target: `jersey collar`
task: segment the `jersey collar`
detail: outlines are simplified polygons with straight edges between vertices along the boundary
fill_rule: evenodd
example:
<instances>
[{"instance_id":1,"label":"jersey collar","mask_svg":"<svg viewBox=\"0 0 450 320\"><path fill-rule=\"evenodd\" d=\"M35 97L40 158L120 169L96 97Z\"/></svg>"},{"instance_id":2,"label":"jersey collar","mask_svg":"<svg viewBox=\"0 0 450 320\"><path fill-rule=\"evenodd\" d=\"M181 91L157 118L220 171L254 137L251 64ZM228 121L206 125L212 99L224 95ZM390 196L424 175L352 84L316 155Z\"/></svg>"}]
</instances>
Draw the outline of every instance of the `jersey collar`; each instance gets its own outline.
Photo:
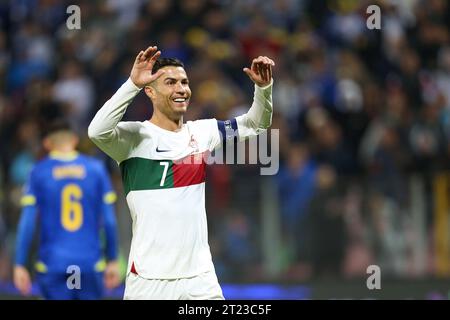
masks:
<instances>
[{"instance_id":1,"label":"jersey collar","mask_svg":"<svg viewBox=\"0 0 450 320\"><path fill-rule=\"evenodd\" d=\"M49 157L53 159L65 161L71 161L75 159L79 154L77 151L72 151L67 153L56 151L52 151L49 153Z\"/></svg>"}]
</instances>

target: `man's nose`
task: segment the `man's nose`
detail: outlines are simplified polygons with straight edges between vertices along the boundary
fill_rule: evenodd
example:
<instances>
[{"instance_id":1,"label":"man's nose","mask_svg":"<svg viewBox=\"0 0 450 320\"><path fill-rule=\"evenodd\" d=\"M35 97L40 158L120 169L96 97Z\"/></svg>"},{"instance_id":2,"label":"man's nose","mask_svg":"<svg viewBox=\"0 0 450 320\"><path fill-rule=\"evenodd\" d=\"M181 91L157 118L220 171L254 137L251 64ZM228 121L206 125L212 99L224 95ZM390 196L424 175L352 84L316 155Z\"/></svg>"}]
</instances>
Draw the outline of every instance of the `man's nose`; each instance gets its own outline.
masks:
<instances>
[{"instance_id":1,"label":"man's nose","mask_svg":"<svg viewBox=\"0 0 450 320\"><path fill-rule=\"evenodd\" d=\"M185 93L187 91L186 86L185 87L182 83L178 83L177 82L176 87L175 89L177 93Z\"/></svg>"}]
</instances>

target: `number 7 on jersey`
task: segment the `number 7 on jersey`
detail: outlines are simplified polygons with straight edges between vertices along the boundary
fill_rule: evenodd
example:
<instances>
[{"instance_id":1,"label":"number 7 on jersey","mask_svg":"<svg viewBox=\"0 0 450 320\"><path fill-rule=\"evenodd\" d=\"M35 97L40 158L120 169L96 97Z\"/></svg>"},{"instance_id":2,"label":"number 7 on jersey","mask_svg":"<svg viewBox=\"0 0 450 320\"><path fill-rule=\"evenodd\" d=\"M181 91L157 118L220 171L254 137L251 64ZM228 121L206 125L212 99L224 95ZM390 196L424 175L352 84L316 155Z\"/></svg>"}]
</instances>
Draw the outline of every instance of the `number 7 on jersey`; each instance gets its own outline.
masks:
<instances>
[{"instance_id":1,"label":"number 7 on jersey","mask_svg":"<svg viewBox=\"0 0 450 320\"><path fill-rule=\"evenodd\" d=\"M169 166L169 162L165 161L161 162L160 161L160 165L164 166L164 169L160 183L160 186L164 186L165 181L167 173Z\"/></svg>"}]
</instances>

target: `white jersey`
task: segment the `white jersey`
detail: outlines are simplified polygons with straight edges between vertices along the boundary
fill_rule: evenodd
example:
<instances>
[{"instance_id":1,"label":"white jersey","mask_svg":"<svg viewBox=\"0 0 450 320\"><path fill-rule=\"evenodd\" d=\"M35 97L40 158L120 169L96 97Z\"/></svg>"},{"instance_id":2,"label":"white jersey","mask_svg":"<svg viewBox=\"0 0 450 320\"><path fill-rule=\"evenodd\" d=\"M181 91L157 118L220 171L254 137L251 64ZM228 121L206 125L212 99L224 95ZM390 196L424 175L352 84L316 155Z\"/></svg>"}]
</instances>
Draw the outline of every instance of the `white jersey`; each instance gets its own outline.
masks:
<instances>
[{"instance_id":1,"label":"white jersey","mask_svg":"<svg viewBox=\"0 0 450 320\"><path fill-rule=\"evenodd\" d=\"M140 91L129 78L117 92L98 112L89 127L89 136L101 149L119 163L127 202L131 213L133 234L129 258L128 273L133 265L137 274L146 279L175 279L192 277L208 271L214 271L208 240L207 221L205 207L205 156L216 148L221 145L223 134L228 135L232 126L230 122L225 123L212 119L188 121L176 132L163 129L148 121L136 122L119 122L132 100ZM264 88L255 87L255 98L252 107L247 114L236 118L235 123L240 139L258 134L270 125L272 112L271 84Z\"/></svg>"}]
</instances>

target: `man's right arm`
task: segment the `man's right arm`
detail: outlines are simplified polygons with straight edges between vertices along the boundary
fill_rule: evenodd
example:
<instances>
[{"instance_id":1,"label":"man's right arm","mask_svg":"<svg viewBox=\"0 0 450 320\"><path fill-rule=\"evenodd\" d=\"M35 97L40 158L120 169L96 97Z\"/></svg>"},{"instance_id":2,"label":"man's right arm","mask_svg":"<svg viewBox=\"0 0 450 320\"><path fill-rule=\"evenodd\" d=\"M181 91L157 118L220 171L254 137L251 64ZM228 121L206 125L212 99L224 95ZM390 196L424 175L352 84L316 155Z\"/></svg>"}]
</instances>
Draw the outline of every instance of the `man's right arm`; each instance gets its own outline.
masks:
<instances>
[{"instance_id":1,"label":"man's right arm","mask_svg":"<svg viewBox=\"0 0 450 320\"><path fill-rule=\"evenodd\" d=\"M131 127L125 123L119 123L125 113L128 106L139 92L141 89L136 86L129 78L119 89L102 107L97 113L88 128L88 134L91 140L102 150L114 159L119 162L125 159L133 144L133 131Z\"/></svg>"},{"instance_id":2,"label":"man's right arm","mask_svg":"<svg viewBox=\"0 0 450 320\"><path fill-rule=\"evenodd\" d=\"M161 53L156 46L150 46L144 51L142 51L137 55L130 74L130 78L123 84L110 100L109 99L97 113L88 128L88 134L91 139L97 146L111 157L118 162L125 160L134 146L137 127L132 123L123 122L119 123L123 116L128 106L141 89L155 80L165 72L162 69L153 74L152 71L154 64Z\"/></svg>"}]
</instances>

